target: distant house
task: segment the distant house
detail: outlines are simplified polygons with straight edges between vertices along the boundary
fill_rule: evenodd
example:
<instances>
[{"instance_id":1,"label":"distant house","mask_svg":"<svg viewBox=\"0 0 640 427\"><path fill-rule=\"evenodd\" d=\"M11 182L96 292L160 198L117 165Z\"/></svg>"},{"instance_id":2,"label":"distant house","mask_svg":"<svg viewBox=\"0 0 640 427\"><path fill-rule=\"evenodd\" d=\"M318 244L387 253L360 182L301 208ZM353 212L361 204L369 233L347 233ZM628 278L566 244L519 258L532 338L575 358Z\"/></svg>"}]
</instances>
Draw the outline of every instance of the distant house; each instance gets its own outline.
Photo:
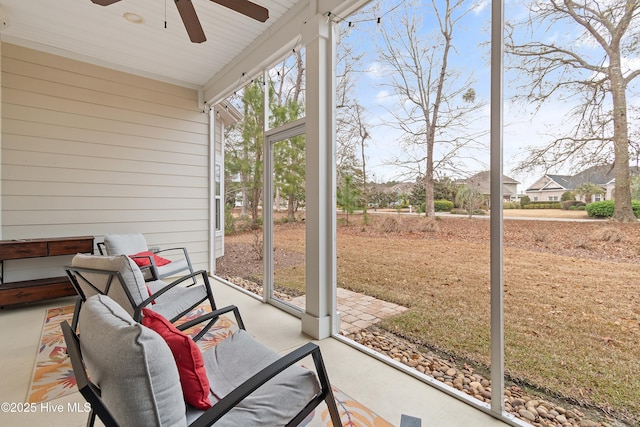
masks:
<instances>
[{"instance_id":1,"label":"distant house","mask_svg":"<svg viewBox=\"0 0 640 427\"><path fill-rule=\"evenodd\" d=\"M457 181L458 184L464 184L469 186L469 187L478 189L484 196L490 196L490 171L482 171L466 179ZM516 201L518 194L517 189L518 181L503 174L503 201Z\"/></svg>"},{"instance_id":2,"label":"distant house","mask_svg":"<svg viewBox=\"0 0 640 427\"><path fill-rule=\"evenodd\" d=\"M546 174L525 190L526 195L533 201L560 201L563 193L567 191L574 191L584 184L594 184L600 186L605 193L593 196L593 201L609 200L613 198L615 187L615 172L612 165L601 165L591 167L573 176L565 175ZM631 170L632 175L638 174L638 167L632 167Z\"/></svg>"}]
</instances>

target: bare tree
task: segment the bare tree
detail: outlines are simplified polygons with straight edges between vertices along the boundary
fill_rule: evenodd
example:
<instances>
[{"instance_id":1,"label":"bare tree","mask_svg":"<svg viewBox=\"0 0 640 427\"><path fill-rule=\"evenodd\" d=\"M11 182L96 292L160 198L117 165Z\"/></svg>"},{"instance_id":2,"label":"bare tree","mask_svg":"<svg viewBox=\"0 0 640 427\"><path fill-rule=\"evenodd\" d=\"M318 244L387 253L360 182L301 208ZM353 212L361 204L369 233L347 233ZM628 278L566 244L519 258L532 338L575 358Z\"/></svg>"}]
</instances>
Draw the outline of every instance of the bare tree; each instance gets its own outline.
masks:
<instances>
[{"instance_id":1,"label":"bare tree","mask_svg":"<svg viewBox=\"0 0 640 427\"><path fill-rule=\"evenodd\" d=\"M612 219L623 222L637 221L631 207L630 150L627 92L640 71L625 66L625 58L640 51L640 0L532 0L529 6L530 15L524 22L514 24L506 42L507 52L515 55L513 67L528 79L523 80L520 88L522 96L529 102L533 101L540 108L544 103L559 100L576 104L572 111L576 124L569 135L555 137L547 146L530 149L528 158L520 163L519 170L530 170L538 166L549 168L573 162L580 166L589 166L595 163L614 163L616 184L615 210ZM563 38L560 42L536 40L543 34L547 40L554 31L563 31ZM517 40L525 34L532 41ZM516 31L526 29L528 34Z\"/></svg>"},{"instance_id":2,"label":"bare tree","mask_svg":"<svg viewBox=\"0 0 640 427\"><path fill-rule=\"evenodd\" d=\"M358 192L363 208L363 220L367 222L367 209L369 201L366 147L370 136L368 123L366 122L365 109L356 99L350 100L348 104L342 106L340 125L340 131L341 163L338 164L338 182L339 186L344 184L343 180L348 176L350 180L350 185L360 187Z\"/></svg>"},{"instance_id":3,"label":"bare tree","mask_svg":"<svg viewBox=\"0 0 640 427\"><path fill-rule=\"evenodd\" d=\"M363 215L366 222L367 217L368 197L367 178L368 180L366 165L366 159L365 150L367 143L367 141L370 137L364 117L364 108L355 100L354 109L355 127L357 128L360 148L361 160L362 181L363 189L362 187L363 207Z\"/></svg>"},{"instance_id":4,"label":"bare tree","mask_svg":"<svg viewBox=\"0 0 640 427\"><path fill-rule=\"evenodd\" d=\"M338 183L344 184L343 179L348 176L351 184L354 178L358 178L354 184L360 183L362 187L359 193L361 195L364 206L364 220L367 216L368 194L367 185L368 178L366 164L366 150L367 142L370 138L369 126L366 120L365 108L359 103L357 97L353 95L363 53L357 53L347 38L342 38L337 61L337 127L337 144L336 155L337 159ZM349 28L342 27L343 36Z\"/></svg>"},{"instance_id":5,"label":"bare tree","mask_svg":"<svg viewBox=\"0 0 640 427\"><path fill-rule=\"evenodd\" d=\"M341 35L339 48L337 51L336 70L336 156L337 170L339 175L345 174L352 175L354 171L360 169L357 153L358 143L354 143L355 138L354 127L354 108L357 98L354 94L357 77L363 54L357 52L349 38L343 37L348 30L344 25L341 29ZM337 179L341 181L341 175Z\"/></svg>"},{"instance_id":6,"label":"bare tree","mask_svg":"<svg viewBox=\"0 0 640 427\"><path fill-rule=\"evenodd\" d=\"M395 160L394 165L411 169L413 174L423 174L425 178L425 212L427 216L435 216L434 205L434 175L438 170L447 167L457 170L463 149L477 147L477 136L469 132L472 113L479 108L470 78L462 78L451 66L449 61L454 49L454 30L464 16L471 11L466 0L431 0L429 10L436 18L437 28L430 38L425 38L421 30L421 14L416 13L415 8L407 8L399 16L397 21L386 20L382 28L383 45L380 50L380 58L389 71L390 82L385 84L392 89L398 100L396 108L389 111L393 118L388 124L401 130L404 135L403 143L408 147L421 147L421 156Z\"/></svg>"}]
</instances>

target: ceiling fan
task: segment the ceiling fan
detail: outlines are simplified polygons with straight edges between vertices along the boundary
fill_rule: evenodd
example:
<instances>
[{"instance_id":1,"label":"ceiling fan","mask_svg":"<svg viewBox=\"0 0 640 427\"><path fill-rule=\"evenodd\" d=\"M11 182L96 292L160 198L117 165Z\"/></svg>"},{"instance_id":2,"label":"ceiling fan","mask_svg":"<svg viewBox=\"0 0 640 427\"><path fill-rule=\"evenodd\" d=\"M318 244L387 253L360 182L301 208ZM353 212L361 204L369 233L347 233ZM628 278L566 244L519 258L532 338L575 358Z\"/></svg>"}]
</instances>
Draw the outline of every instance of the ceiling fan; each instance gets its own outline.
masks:
<instances>
[{"instance_id":1,"label":"ceiling fan","mask_svg":"<svg viewBox=\"0 0 640 427\"><path fill-rule=\"evenodd\" d=\"M191 0L174 0L175 3L190 39L193 43L201 43L207 40ZM209 0L216 3L261 22L265 22L269 17L269 10L248 0ZM121 0L90 0L94 3L103 6L108 6Z\"/></svg>"}]
</instances>

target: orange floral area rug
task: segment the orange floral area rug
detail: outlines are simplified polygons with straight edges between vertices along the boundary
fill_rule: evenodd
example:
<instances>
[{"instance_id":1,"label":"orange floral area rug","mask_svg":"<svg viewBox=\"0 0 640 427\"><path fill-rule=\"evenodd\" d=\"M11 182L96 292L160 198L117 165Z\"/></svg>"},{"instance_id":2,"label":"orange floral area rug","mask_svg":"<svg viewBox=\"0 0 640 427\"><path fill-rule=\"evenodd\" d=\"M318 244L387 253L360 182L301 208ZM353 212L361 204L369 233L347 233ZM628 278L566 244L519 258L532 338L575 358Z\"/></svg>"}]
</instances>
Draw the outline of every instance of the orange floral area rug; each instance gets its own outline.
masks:
<instances>
[{"instance_id":1,"label":"orange floral area rug","mask_svg":"<svg viewBox=\"0 0 640 427\"><path fill-rule=\"evenodd\" d=\"M47 312L26 402L35 403L56 399L77 392L76 382L70 362L66 353L66 347L60 325L63 321L71 322L73 311L73 305L49 309ZM333 387L334 394L340 414L343 427L393 427L393 425L379 416L373 411L353 399L335 387ZM203 351L213 346L230 335L238 329L234 321L223 315L217 323L199 340L198 345ZM322 404L300 425L306 427L317 427L332 426L326 405ZM186 316L185 321L196 318L210 311L209 305L203 305L195 309ZM185 331L188 335L193 335L200 331L199 326Z\"/></svg>"},{"instance_id":2,"label":"orange floral area rug","mask_svg":"<svg viewBox=\"0 0 640 427\"><path fill-rule=\"evenodd\" d=\"M71 364L66 353L66 346L60 325L64 321L71 323L74 307L72 305L49 309L46 315L27 398L27 402L34 403L52 400L77 391L76 383ZM215 345L238 329L236 323L225 316L221 316L219 321L199 340L198 344L203 351ZM210 311L210 306L205 304L191 311L182 322L194 319L205 314ZM188 335L194 335L201 330L200 325L185 331Z\"/></svg>"}]
</instances>

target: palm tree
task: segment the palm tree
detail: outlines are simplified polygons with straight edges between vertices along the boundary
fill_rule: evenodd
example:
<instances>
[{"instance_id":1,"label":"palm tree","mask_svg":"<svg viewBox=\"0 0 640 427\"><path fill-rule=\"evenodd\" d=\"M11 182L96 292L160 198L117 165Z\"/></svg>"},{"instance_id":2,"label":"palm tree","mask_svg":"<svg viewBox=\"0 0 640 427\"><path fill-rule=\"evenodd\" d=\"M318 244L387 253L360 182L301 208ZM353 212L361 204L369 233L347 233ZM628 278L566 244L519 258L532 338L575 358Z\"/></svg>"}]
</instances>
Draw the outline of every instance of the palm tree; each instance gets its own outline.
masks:
<instances>
[{"instance_id":1,"label":"palm tree","mask_svg":"<svg viewBox=\"0 0 640 427\"><path fill-rule=\"evenodd\" d=\"M592 196L594 195L605 194L605 190L600 186L596 184L590 183L584 183L574 191L580 196L583 196L586 204L592 203Z\"/></svg>"},{"instance_id":2,"label":"palm tree","mask_svg":"<svg viewBox=\"0 0 640 427\"><path fill-rule=\"evenodd\" d=\"M472 216L474 211L478 210L482 205L484 201L484 197L481 193L477 188L466 185L462 185L458 190L456 195L455 200L457 206L466 210L470 219Z\"/></svg>"}]
</instances>

